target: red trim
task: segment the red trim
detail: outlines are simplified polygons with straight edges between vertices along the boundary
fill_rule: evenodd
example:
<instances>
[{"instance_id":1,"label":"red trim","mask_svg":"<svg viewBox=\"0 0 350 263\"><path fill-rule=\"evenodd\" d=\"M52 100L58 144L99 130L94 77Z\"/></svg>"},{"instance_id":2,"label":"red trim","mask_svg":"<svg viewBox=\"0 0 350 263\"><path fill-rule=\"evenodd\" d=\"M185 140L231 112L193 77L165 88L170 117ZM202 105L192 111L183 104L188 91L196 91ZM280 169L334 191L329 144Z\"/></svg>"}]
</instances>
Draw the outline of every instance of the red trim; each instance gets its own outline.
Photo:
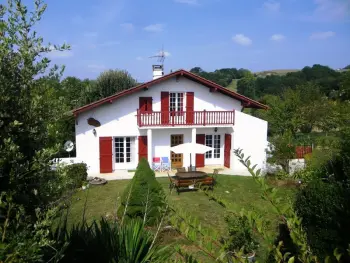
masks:
<instances>
[{"instance_id":1,"label":"red trim","mask_svg":"<svg viewBox=\"0 0 350 263\"><path fill-rule=\"evenodd\" d=\"M139 161L143 158L145 158L147 161L148 155L148 149L147 136L139 136L138 139L139 155Z\"/></svg>"},{"instance_id":2,"label":"red trim","mask_svg":"<svg viewBox=\"0 0 350 263\"><path fill-rule=\"evenodd\" d=\"M224 166L228 168L230 168L230 164L231 150L231 134L225 134L224 151Z\"/></svg>"},{"instance_id":3,"label":"red trim","mask_svg":"<svg viewBox=\"0 0 350 263\"><path fill-rule=\"evenodd\" d=\"M194 93L192 92L187 92L186 95L186 124L190 124L189 125L193 124L194 112Z\"/></svg>"},{"instance_id":4,"label":"red trim","mask_svg":"<svg viewBox=\"0 0 350 263\"><path fill-rule=\"evenodd\" d=\"M169 124L169 92L161 92L161 107L160 118L161 124L165 125ZM153 115L153 112L152 113Z\"/></svg>"},{"instance_id":5,"label":"red trim","mask_svg":"<svg viewBox=\"0 0 350 263\"><path fill-rule=\"evenodd\" d=\"M205 165L205 159L204 154L196 154L196 167L204 167ZM205 145L205 134L197 134L196 137L196 143Z\"/></svg>"},{"instance_id":6,"label":"red trim","mask_svg":"<svg viewBox=\"0 0 350 263\"><path fill-rule=\"evenodd\" d=\"M248 107L253 108L264 109L268 109L268 106L265 105L244 96L223 87L213 82L203 78L185 70L181 69L182 70L175 71L169 74L163 76L157 79L153 80L132 88L102 99L74 110L72 111L75 116L81 113L99 106L107 102L113 102L114 100L124 96L144 89L145 88L164 81L176 76L182 76L199 83L210 88L216 89L220 92L226 95L236 99L244 103L250 103Z\"/></svg>"}]
</instances>

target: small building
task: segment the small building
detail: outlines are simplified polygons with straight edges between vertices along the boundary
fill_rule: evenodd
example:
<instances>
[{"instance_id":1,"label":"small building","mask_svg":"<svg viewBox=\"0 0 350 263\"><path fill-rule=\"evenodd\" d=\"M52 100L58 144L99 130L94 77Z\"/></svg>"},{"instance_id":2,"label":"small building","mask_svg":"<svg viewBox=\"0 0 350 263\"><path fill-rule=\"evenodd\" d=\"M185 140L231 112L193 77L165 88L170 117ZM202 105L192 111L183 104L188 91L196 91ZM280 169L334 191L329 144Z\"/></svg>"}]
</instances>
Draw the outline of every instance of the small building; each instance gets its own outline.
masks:
<instances>
[{"instance_id":1,"label":"small building","mask_svg":"<svg viewBox=\"0 0 350 263\"><path fill-rule=\"evenodd\" d=\"M74 110L76 122L76 150L77 158L88 165L89 173L112 173L120 169L135 169L140 158L146 158L152 164L153 157L168 157L173 168L182 167L188 167L191 163L197 167L212 166L224 166L232 169L234 174L241 175L249 174L246 169L233 154L233 149L242 148L246 156L251 156L251 162L259 167L264 168L266 157L265 149L267 144L267 122L242 112L244 108L268 109L264 105L187 71L180 70L164 75L162 66L153 67L153 80L84 106ZM192 154L191 157L171 152L170 147L187 142L204 144L214 149L204 154Z\"/></svg>"}]
</instances>

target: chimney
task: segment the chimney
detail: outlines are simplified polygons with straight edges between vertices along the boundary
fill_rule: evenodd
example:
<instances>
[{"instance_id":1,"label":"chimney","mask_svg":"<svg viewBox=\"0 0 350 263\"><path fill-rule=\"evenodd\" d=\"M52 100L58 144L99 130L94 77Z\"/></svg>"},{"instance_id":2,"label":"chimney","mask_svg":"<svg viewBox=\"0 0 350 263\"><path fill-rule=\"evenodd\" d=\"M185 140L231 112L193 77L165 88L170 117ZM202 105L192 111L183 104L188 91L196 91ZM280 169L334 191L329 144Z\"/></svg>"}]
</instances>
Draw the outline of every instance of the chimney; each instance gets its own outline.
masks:
<instances>
[{"instance_id":1,"label":"chimney","mask_svg":"<svg viewBox=\"0 0 350 263\"><path fill-rule=\"evenodd\" d=\"M152 66L153 70L153 80L161 77L164 75L163 65L154 65Z\"/></svg>"}]
</instances>

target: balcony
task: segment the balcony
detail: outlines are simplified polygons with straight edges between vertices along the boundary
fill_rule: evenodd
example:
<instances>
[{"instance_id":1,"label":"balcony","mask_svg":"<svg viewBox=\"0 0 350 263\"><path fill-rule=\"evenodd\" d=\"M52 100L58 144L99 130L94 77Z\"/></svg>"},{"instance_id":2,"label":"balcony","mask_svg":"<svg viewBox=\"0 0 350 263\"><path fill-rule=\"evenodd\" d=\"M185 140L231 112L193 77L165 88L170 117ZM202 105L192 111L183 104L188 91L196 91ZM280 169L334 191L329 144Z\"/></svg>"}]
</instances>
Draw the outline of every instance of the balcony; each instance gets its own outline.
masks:
<instances>
[{"instance_id":1,"label":"balcony","mask_svg":"<svg viewBox=\"0 0 350 263\"><path fill-rule=\"evenodd\" d=\"M226 125L234 125L235 116L234 111L198 111L164 112L159 112L155 111L149 112L142 112L139 110L137 110L137 122L139 127L170 126L203 126Z\"/></svg>"}]
</instances>

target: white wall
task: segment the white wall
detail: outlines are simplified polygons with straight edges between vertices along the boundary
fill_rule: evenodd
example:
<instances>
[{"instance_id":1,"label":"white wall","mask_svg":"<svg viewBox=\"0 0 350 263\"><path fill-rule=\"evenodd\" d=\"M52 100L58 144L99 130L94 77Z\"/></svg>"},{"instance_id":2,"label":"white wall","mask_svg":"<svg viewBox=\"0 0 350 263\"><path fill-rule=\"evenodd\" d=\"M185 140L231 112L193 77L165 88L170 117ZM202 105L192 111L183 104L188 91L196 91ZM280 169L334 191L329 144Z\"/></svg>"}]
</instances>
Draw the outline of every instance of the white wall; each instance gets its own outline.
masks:
<instances>
[{"instance_id":1,"label":"white wall","mask_svg":"<svg viewBox=\"0 0 350 263\"><path fill-rule=\"evenodd\" d=\"M158 84L153 85L147 90L140 91L125 97L116 100L109 104L108 103L80 114L76 117L76 151L77 157L87 163L90 172L99 172L99 137L108 136L135 136L146 135L146 130L139 129L137 125L136 111L139 107L139 97L153 97L153 111L160 111L161 107L161 91L178 92L194 92L194 111L206 110L211 111L230 111L235 110L240 111L242 107L240 101L231 98L218 92L213 93L206 87L182 77L181 76L177 82L175 77ZM87 124L87 119L91 117L96 119L101 123L100 127L94 127ZM155 135L158 130L154 130L153 134L154 146L158 139ZM93 128L96 128L97 136L93 135ZM138 154L137 143L136 144L136 154ZM189 128L189 135L192 133Z\"/></svg>"},{"instance_id":2,"label":"white wall","mask_svg":"<svg viewBox=\"0 0 350 263\"><path fill-rule=\"evenodd\" d=\"M236 111L235 114L235 124L232 139L231 165L231 169L233 169L235 174L240 175L250 175L246 168L239 162L238 158L234 155L233 150L240 148L244 150L243 151L245 157L251 156L250 160L252 165L257 164L257 169L262 168L260 169L264 170L266 162L267 133L267 122L244 113Z\"/></svg>"}]
</instances>

